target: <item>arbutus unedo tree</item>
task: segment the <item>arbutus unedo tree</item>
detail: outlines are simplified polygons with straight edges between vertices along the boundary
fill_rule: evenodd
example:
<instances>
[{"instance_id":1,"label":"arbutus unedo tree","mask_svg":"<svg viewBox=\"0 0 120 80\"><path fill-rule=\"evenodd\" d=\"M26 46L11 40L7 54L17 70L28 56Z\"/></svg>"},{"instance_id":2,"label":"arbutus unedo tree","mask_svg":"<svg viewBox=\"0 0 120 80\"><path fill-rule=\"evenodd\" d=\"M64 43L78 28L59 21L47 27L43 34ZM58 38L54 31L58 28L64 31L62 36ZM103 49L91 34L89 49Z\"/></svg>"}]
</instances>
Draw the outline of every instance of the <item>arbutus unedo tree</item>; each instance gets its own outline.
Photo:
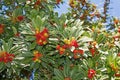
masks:
<instances>
[{"instance_id":1,"label":"arbutus unedo tree","mask_svg":"<svg viewBox=\"0 0 120 80\"><path fill-rule=\"evenodd\" d=\"M69 0L70 10L65 14L59 16L57 12L54 12L54 8L65 2L62 0L0 0L0 80L19 80L23 79L44 80L81 80L85 79L94 80L103 80L120 79L120 26L120 20L117 18L113 18L108 16L109 0L105 0L103 8L104 8L103 12L99 12L97 6L89 1L85 0ZM106 29L105 22L113 29ZM111 21L108 24L107 19L110 18Z\"/></svg>"}]
</instances>

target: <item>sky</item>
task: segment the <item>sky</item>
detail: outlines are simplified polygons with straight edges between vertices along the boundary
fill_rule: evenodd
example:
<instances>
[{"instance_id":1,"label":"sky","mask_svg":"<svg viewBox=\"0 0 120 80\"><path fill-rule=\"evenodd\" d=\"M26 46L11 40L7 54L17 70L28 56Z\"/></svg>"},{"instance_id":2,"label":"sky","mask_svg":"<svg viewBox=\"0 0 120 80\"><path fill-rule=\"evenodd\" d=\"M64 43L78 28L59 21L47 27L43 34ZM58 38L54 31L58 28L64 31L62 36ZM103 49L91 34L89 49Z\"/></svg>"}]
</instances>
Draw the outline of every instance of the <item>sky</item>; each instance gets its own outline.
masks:
<instances>
[{"instance_id":1,"label":"sky","mask_svg":"<svg viewBox=\"0 0 120 80\"><path fill-rule=\"evenodd\" d=\"M120 0L109 0L111 1L109 6L110 10L109 8L109 14L112 16L120 18ZM56 8L55 11L59 13L60 16L63 12L64 13L68 12L68 10L67 8L69 8L68 2L69 3L68 1L70 0L62 0L66 3L58 5L60 6L60 8ZM90 1L96 4L97 4L97 6L99 10L103 10L102 7L104 3L105 0L88 0Z\"/></svg>"}]
</instances>

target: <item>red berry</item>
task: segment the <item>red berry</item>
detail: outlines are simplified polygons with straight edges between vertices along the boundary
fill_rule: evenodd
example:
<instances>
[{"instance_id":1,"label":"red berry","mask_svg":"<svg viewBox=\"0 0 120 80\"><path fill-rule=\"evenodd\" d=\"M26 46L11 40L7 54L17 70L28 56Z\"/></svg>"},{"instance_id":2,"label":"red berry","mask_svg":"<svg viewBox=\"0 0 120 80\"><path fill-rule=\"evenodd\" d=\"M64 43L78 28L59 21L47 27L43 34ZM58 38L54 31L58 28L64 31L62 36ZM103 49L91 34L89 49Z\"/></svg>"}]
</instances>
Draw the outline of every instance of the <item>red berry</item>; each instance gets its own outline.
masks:
<instances>
[{"instance_id":1,"label":"red berry","mask_svg":"<svg viewBox=\"0 0 120 80\"><path fill-rule=\"evenodd\" d=\"M0 24L0 34L4 32L4 25L2 24Z\"/></svg>"},{"instance_id":2,"label":"red berry","mask_svg":"<svg viewBox=\"0 0 120 80\"><path fill-rule=\"evenodd\" d=\"M78 53L78 50L76 48L73 52L74 54Z\"/></svg>"},{"instance_id":3,"label":"red berry","mask_svg":"<svg viewBox=\"0 0 120 80\"><path fill-rule=\"evenodd\" d=\"M74 54L73 58L76 59L80 57L79 54L83 55L84 51L80 49L77 50L76 48L73 52Z\"/></svg>"},{"instance_id":4,"label":"red berry","mask_svg":"<svg viewBox=\"0 0 120 80\"><path fill-rule=\"evenodd\" d=\"M79 48L78 52L83 55L84 51L80 49Z\"/></svg>"},{"instance_id":5,"label":"red berry","mask_svg":"<svg viewBox=\"0 0 120 80\"><path fill-rule=\"evenodd\" d=\"M65 80L71 80L71 78L70 77L66 77L66 78L63 79Z\"/></svg>"},{"instance_id":6,"label":"red berry","mask_svg":"<svg viewBox=\"0 0 120 80\"><path fill-rule=\"evenodd\" d=\"M63 27L64 25L64 28L68 25L64 23Z\"/></svg>"},{"instance_id":7,"label":"red berry","mask_svg":"<svg viewBox=\"0 0 120 80\"><path fill-rule=\"evenodd\" d=\"M120 38L120 36L113 36L114 39Z\"/></svg>"},{"instance_id":8,"label":"red berry","mask_svg":"<svg viewBox=\"0 0 120 80\"><path fill-rule=\"evenodd\" d=\"M60 55L64 54L64 51L60 51L59 53Z\"/></svg>"},{"instance_id":9,"label":"red berry","mask_svg":"<svg viewBox=\"0 0 120 80\"><path fill-rule=\"evenodd\" d=\"M95 76L96 72L94 69L89 69L88 72L88 78L91 79Z\"/></svg>"},{"instance_id":10,"label":"red berry","mask_svg":"<svg viewBox=\"0 0 120 80\"><path fill-rule=\"evenodd\" d=\"M80 58L79 57L79 56L74 54L73 58L76 59Z\"/></svg>"},{"instance_id":11,"label":"red berry","mask_svg":"<svg viewBox=\"0 0 120 80\"><path fill-rule=\"evenodd\" d=\"M116 73L115 74L116 77L120 77L120 74Z\"/></svg>"},{"instance_id":12,"label":"red berry","mask_svg":"<svg viewBox=\"0 0 120 80\"><path fill-rule=\"evenodd\" d=\"M20 35L20 33L18 31L15 35L15 37L19 37Z\"/></svg>"},{"instance_id":13,"label":"red berry","mask_svg":"<svg viewBox=\"0 0 120 80\"><path fill-rule=\"evenodd\" d=\"M120 53L118 53L117 56L120 57Z\"/></svg>"},{"instance_id":14,"label":"red berry","mask_svg":"<svg viewBox=\"0 0 120 80\"><path fill-rule=\"evenodd\" d=\"M37 0L35 3L35 5L39 5L41 3L40 0Z\"/></svg>"},{"instance_id":15,"label":"red berry","mask_svg":"<svg viewBox=\"0 0 120 80\"><path fill-rule=\"evenodd\" d=\"M23 20L24 18L24 16L20 15L18 16L17 17L17 21L19 22Z\"/></svg>"},{"instance_id":16,"label":"red berry","mask_svg":"<svg viewBox=\"0 0 120 80\"><path fill-rule=\"evenodd\" d=\"M120 27L118 30L119 34L120 32Z\"/></svg>"},{"instance_id":17,"label":"red berry","mask_svg":"<svg viewBox=\"0 0 120 80\"><path fill-rule=\"evenodd\" d=\"M118 19L114 19L114 24L118 24L119 22L119 20Z\"/></svg>"},{"instance_id":18,"label":"red berry","mask_svg":"<svg viewBox=\"0 0 120 80\"><path fill-rule=\"evenodd\" d=\"M76 40L72 40L70 45L75 47L75 48L79 47L79 46Z\"/></svg>"},{"instance_id":19,"label":"red berry","mask_svg":"<svg viewBox=\"0 0 120 80\"><path fill-rule=\"evenodd\" d=\"M44 28L41 32L37 30L36 31L35 35L37 44L43 46L41 45L45 45L47 42L47 38L49 37L48 33L48 29L46 28Z\"/></svg>"},{"instance_id":20,"label":"red berry","mask_svg":"<svg viewBox=\"0 0 120 80\"><path fill-rule=\"evenodd\" d=\"M4 52L0 52L1 56L0 54L0 62L2 62L7 63L12 61L15 56L13 55L15 54L11 54L3 51Z\"/></svg>"},{"instance_id":21,"label":"red berry","mask_svg":"<svg viewBox=\"0 0 120 80\"><path fill-rule=\"evenodd\" d=\"M65 50L65 49L62 45L62 47L59 45L57 45L56 48L59 52L60 55L64 54Z\"/></svg>"},{"instance_id":22,"label":"red berry","mask_svg":"<svg viewBox=\"0 0 120 80\"><path fill-rule=\"evenodd\" d=\"M56 48L58 51L60 49L60 45L57 45Z\"/></svg>"},{"instance_id":23,"label":"red berry","mask_svg":"<svg viewBox=\"0 0 120 80\"><path fill-rule=\"evenodd\" d=\"M91 53L93 57L95 53L95 49L94 48L90 48L89 50Z\"/></svg>"}]
</instances>

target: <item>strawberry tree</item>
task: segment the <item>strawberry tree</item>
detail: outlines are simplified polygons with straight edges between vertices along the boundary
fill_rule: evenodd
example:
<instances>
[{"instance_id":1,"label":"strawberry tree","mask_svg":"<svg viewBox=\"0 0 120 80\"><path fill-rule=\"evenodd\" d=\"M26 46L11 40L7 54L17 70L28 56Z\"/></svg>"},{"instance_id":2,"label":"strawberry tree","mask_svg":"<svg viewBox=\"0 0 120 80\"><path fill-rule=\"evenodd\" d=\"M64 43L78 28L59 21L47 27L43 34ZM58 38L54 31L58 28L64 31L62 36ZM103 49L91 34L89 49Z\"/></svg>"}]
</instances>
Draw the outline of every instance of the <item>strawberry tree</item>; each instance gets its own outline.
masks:
<instances>
[{"instance_id":1,"label":"strawberry tree","mask_svg":"<svg viewBox=\"0 0 120 80\"><path fill-rule=\"evenodd\" d=\"M69 9L70 11L65 14L59 16L57 12L54 12L54 8L59 7L59 3L60 4L64 3L64 0L15 0L9 1L5 0L1 0L0 7L1 12L0 15L0 44L0 76L2 80L6 79L15 80L27 79L42 80L76 80L85 79L94 80L103 80L120 79L120 49L119 51L120 45L120 20L117 18L111 18L109 26L106 23L106 13L100 13L95 4L93 4L86 0L69 0L69 4L71 8ZM3 5L6 8L3 11Z\"/></svg>"}]
</instances>

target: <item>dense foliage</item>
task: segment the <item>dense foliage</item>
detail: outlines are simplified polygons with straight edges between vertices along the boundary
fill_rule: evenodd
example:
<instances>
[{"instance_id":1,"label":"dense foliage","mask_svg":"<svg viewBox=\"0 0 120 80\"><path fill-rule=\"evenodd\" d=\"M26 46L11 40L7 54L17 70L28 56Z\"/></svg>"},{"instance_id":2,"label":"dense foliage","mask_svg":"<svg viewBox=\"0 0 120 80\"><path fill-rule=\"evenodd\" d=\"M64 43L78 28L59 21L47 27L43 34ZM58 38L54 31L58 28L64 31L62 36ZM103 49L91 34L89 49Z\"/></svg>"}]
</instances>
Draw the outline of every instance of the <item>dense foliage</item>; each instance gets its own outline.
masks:
<instances>
[{"instance_id":1,"label":"dense foliage","mask_svg":"<svg viewBox=\"0 0 120 80\"><path fill-rule=\"evenodd\" d=\"M0 0L0 80L26 80L30 79L39 80L89 80L87 79L94 80L105 80L120 79L120 20L117 18L111 17L107 15L107 10L102 12L98 10L96 5L86 0L69 0L70 9L67 13L59 16L57 12L54 12L54 8L59 7L59 5L65 2L61 0ZM105 7L104 5L104 9L108 9ZM109 20L109 22L106 21Z\"/></svg>"}]
</instances>

